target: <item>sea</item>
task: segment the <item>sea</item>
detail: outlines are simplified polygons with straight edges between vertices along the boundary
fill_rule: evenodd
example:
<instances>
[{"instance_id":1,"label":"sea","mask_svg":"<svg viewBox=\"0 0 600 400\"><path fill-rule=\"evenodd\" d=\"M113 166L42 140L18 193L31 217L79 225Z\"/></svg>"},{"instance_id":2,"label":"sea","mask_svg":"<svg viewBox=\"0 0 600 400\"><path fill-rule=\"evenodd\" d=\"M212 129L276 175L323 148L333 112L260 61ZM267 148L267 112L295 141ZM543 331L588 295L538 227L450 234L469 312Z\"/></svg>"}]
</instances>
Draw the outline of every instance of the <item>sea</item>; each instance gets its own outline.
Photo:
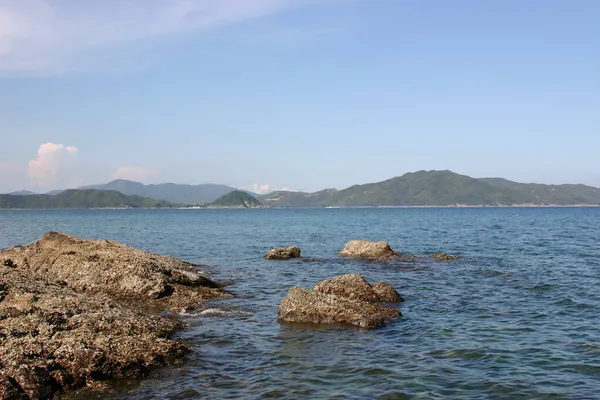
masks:
<instances>
[{"instance_id":1,"label":"sea","mask_svg":"<svg viewBox=\"0 0 600 400\"><path fill-rule=\"evenodd\" d=\"M234 298L208 302L205 311L175 315L188 325L176 338L186 342L195 350L178 366L157 371L144 381L116 384L103 393L83 392L80 399L462 399L600 399L600 208L436 208L428 209L258 209L236 210L0 210L0 249L37 240L47 231L60 231L88 239L108 239L201 264L200 269L218 281L226 282ZM319 281L345 273L358 273L370 282L387 281L407 300L398 306L403 316L382 328L370 331L339 327L296 326L277 323L278 304L292 286L311 288ZM352 239L385 240L396 250L416 257L417 262L378 262L339 258L336 254ZM300 245L304 259L285 261L265 261L262 256L272 247ZM453 261L438 261L429 256L439 251L463 257Z\"/></svg>"}]
</instances>

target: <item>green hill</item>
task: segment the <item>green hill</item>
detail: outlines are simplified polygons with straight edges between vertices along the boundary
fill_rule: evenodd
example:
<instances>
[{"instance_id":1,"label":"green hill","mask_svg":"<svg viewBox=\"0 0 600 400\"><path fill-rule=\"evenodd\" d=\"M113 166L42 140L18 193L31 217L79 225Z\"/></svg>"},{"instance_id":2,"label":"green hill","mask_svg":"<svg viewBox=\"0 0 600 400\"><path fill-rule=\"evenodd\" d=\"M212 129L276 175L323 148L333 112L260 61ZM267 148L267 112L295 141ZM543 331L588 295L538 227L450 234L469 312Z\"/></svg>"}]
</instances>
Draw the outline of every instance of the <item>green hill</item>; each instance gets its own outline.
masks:
<instances>
[{"instance_id":1,"label":"green hill","mask_svg":"<svg viewBox=\"0 0 600 400\"><path fill-rule=\"evenodd\" d=\"M579 204L600 205L600 189L582 185L550 185L518 183L498 178L490 178L478 179L448 171L418 171L380 182L353 186L339 191L331 189L314 193L292 192L276 192L261 196L260 200L272 207L350 207L373 206L443 206L466 205L487 205L491 206L523 204L544 205L574 205Z\"/></svg>"},{"instance_id":2,"label":"green hill","mask_svg":"<svg viewBox=\"0 0 600 400\"><path fill-rule=\"evenodd\" d=\"M494 187L486 183L473 178L448 171L418 171L377 183L353 186L336 193L329 201L329 206L441 206L465 204L472 205L496 205L512 203L510 196L504 189Z\"/></svg>"},{"instance_id":3,"label":"green hill","mask_svg":"<svg viewBox=\"0 0 600 400\"><path fill-rule=\"evenodd\" d=\"M339 192L337 189L326 189L321 191L313 193L286 191L278 191L259 196L259 200L264 204L269 206L284 207L322 207L328 205L332 196Z\"/></svg>"},{"instance_id":4,"label":"green hill","mask_svg":"<svg viewBox=\"0 0 600 400\"><path fill-rule=\"evenodd\" d=\"M56 195L40 194L34 195L0 195L0 208L25 209L66 209L105 208L143 208L172 207L174 203L137 196L127 196L117 191L101 190L86 190L70 189L62 192Z\"/></svg>"},{"instance_id":5,"label":"green hill","mask_svg":"<svg viewBox=\"0 0 600 400\"><path fill-rule=\"evenodd\" d=\"M263 208L264 206L255 198L249 194L245 192L236 190L222 196L213 202L208 205L208 207L223 208Z\"/></svg>"},{"instance_id":6,"label":"green hill","mask_svg":"<svg viewBox=\"0 0 600 400\"><path fill-rule=\"evenodd\" d=\"M479 180L495 187L503 189L509 192L514 203L519 204L525 203L569 205L570 204L600 204L600 189L584 185L578 184L549 185L530 183L519 183L500 178L484 178Z\"/></svg>"}]
</instances>

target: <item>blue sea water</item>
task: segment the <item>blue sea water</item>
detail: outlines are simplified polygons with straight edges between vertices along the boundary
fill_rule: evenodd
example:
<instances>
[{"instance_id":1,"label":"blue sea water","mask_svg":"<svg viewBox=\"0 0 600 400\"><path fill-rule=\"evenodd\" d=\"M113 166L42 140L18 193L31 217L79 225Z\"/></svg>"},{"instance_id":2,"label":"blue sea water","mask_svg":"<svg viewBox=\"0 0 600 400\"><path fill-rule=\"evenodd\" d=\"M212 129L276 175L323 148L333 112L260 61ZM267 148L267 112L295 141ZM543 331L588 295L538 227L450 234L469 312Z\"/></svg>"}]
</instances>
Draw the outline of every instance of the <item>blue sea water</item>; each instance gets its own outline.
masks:
<instances>
[{"instance_id":1,"label":"blue sea water","mask_svg":"<svg viewBox=\"0 0 600 400\"><path fill-rule=\"evenodd\" d=\"M480 208L476 209L337 209L267 210L148 210L0 211L0 248L35 241L46 231L62 231L88 239L107 238L148 250L207 265L204 269L215 279L233 283L228 289L237 297L208 303L210 310L196 315L179 315L189 326L177 336L196 350L179 368L161 371L146 381L114 387L109 394L86 393L82 398L143 399L244 398L419 399L599 399L600 391L600 208ZM291 286L311 287L320 280L344 273L359 273L370 281L389 281L407 301L398 305L404 316L385 327L374 331L334 328L312 328L281 325L276 321L278 304ZM416 263L358 261L337 258L337 252L351 239L387 240L396 250L421 256L440 251L465 256L457 261L439 262L427 257ZM261 258L271 247L300 244L305 260L268 261Z\"/></svg>"}]
</instances>

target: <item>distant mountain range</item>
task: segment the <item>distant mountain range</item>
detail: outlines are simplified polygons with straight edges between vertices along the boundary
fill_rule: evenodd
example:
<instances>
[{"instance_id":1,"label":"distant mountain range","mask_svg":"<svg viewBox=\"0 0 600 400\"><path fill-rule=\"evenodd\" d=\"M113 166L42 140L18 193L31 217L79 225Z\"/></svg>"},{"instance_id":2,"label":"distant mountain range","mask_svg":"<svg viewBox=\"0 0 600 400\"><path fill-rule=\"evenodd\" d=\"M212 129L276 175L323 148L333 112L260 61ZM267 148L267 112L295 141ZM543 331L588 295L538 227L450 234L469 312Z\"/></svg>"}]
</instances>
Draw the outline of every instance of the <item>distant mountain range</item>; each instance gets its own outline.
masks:
<instances>
[{"instance_id":1,"label":"distant mountain range","mask_svg":"<svg viewBox=\"0 0 600 400\"><path fill-rule=\"evenodd\" d=\"M498 178L488 178L478 179L448 171L418 171L380 182L353 186L342 190L329 189L313 193L291 192L280 191L260 196L257 199L269 207L348 207L371 206L436 206L481 205L497 206L502 205L578 205L600 205L600 189L583 185L559 185L525 184Z\"/></svg>"},{"instance_id":2,"label":"distant mountain range","mask_svg":"<svg viewBox=\"0 0 600 400\"><path fill-rule=\"evenodd\" d=\"M171 207L175 205L166 201L153 199L135 195L128 196L116 191L100 190L87 190L69 189L55 195L45 194L30 194L18 195L8 194L0 195L0 209L4 208L15 209L62 209L103 208L146 208Z\"/></svg>"},{"instance_id":3,"label":"distant mountain range","mask_svg":"<svg viewBox=\"0 0 600 400\"><path fill-rule=\"evenodd\" d=\"M352 186L343 190L327 189L312 193L287 191L279 191L254 197L251 193L240 191L228 186L208 184L200 185L161 184L149 185L123 180L116 180L103 185L86 186L77 190L69 190L53 195L37 195L25 191L15 195L1 195L0 207L9 208L5 204L16 204L29 205L78 204L77 208L98 207L119 207L127 200L132 207L170 207L175 204L180 205L209 204L216 207L293 207L369 207L402 206L459 206L463 205L482 206L539 205L600 205L600 188L571 184L559 185L527 184L515 182L500 178L484 178L478 179L448 171L418 171L380 182ZM134 196L135 199L115 198L115 192L127 196ZM52 201L47 198L66 194L65 199ZM50 206L22 206L18 208L57 208ZM99 192L92 196L88 193L84 195L78 192L91 192L91 188ZM99 194L107 190L113 194ZM93 200L81 200L90 196Z\"/></svg>"},{"instance_id":4,"label":"distant mountain range","mask_svg":"<svg viewBox=\"0 0 600 400\"><path fill-rule=\"evenodd\" d=\"M119 179L103 184L80 187L79 189L113 190L128 195L137 195L170 202L188 204L209 203L224 195L237 189L225 185L209 184L192 185L167 183L146 185L141 183Z\"/></svg>"},{"instance_id":5,"label":"distant mountain range","mask_svg":"<svg viewBox=\"0 0 600 400\"><path fill-rule=\"evenodd\" d=\"M165 183L161 184L151 184L147 185L137 182L119 179L103 184L91 185L75 188L78 190L87 190L91 189L100 190L110 190L119 192L126 195L136 195L175 203L186 204L206 204L214 201L220 197L237 189L226 185L210 184L204 184L196 185ZM35 195L39 194L26 190L9 193L11 195ZM63 190L54 190L44 194L51 195L56 195L65 191Z\"/></svg>"}]
</instances>

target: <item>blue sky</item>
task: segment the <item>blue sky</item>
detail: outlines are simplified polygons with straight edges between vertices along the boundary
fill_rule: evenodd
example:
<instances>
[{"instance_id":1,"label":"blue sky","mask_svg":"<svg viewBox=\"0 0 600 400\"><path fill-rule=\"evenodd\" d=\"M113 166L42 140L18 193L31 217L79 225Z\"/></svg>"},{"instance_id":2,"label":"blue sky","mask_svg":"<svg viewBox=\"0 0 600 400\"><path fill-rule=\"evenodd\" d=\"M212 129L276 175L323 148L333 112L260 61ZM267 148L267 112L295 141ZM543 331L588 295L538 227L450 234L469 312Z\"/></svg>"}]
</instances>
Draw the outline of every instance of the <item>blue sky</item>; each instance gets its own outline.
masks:
<instances>
[{"instance_id":1,"label":"blue sky","mask_svg":"<svg viewBox=\"0 0 600 400\"><path fill-rule=\"evenodd\" d=\"M600 2L595 0L212 0L0 0L0 193L24 188L38 191L104 182L118 177L146 182L219 183L265 191L281 188L311 190L384 180L414 170L445 169L477 177L498 176L523 182L600 184Z\"/></svg>"}]
</instances>

